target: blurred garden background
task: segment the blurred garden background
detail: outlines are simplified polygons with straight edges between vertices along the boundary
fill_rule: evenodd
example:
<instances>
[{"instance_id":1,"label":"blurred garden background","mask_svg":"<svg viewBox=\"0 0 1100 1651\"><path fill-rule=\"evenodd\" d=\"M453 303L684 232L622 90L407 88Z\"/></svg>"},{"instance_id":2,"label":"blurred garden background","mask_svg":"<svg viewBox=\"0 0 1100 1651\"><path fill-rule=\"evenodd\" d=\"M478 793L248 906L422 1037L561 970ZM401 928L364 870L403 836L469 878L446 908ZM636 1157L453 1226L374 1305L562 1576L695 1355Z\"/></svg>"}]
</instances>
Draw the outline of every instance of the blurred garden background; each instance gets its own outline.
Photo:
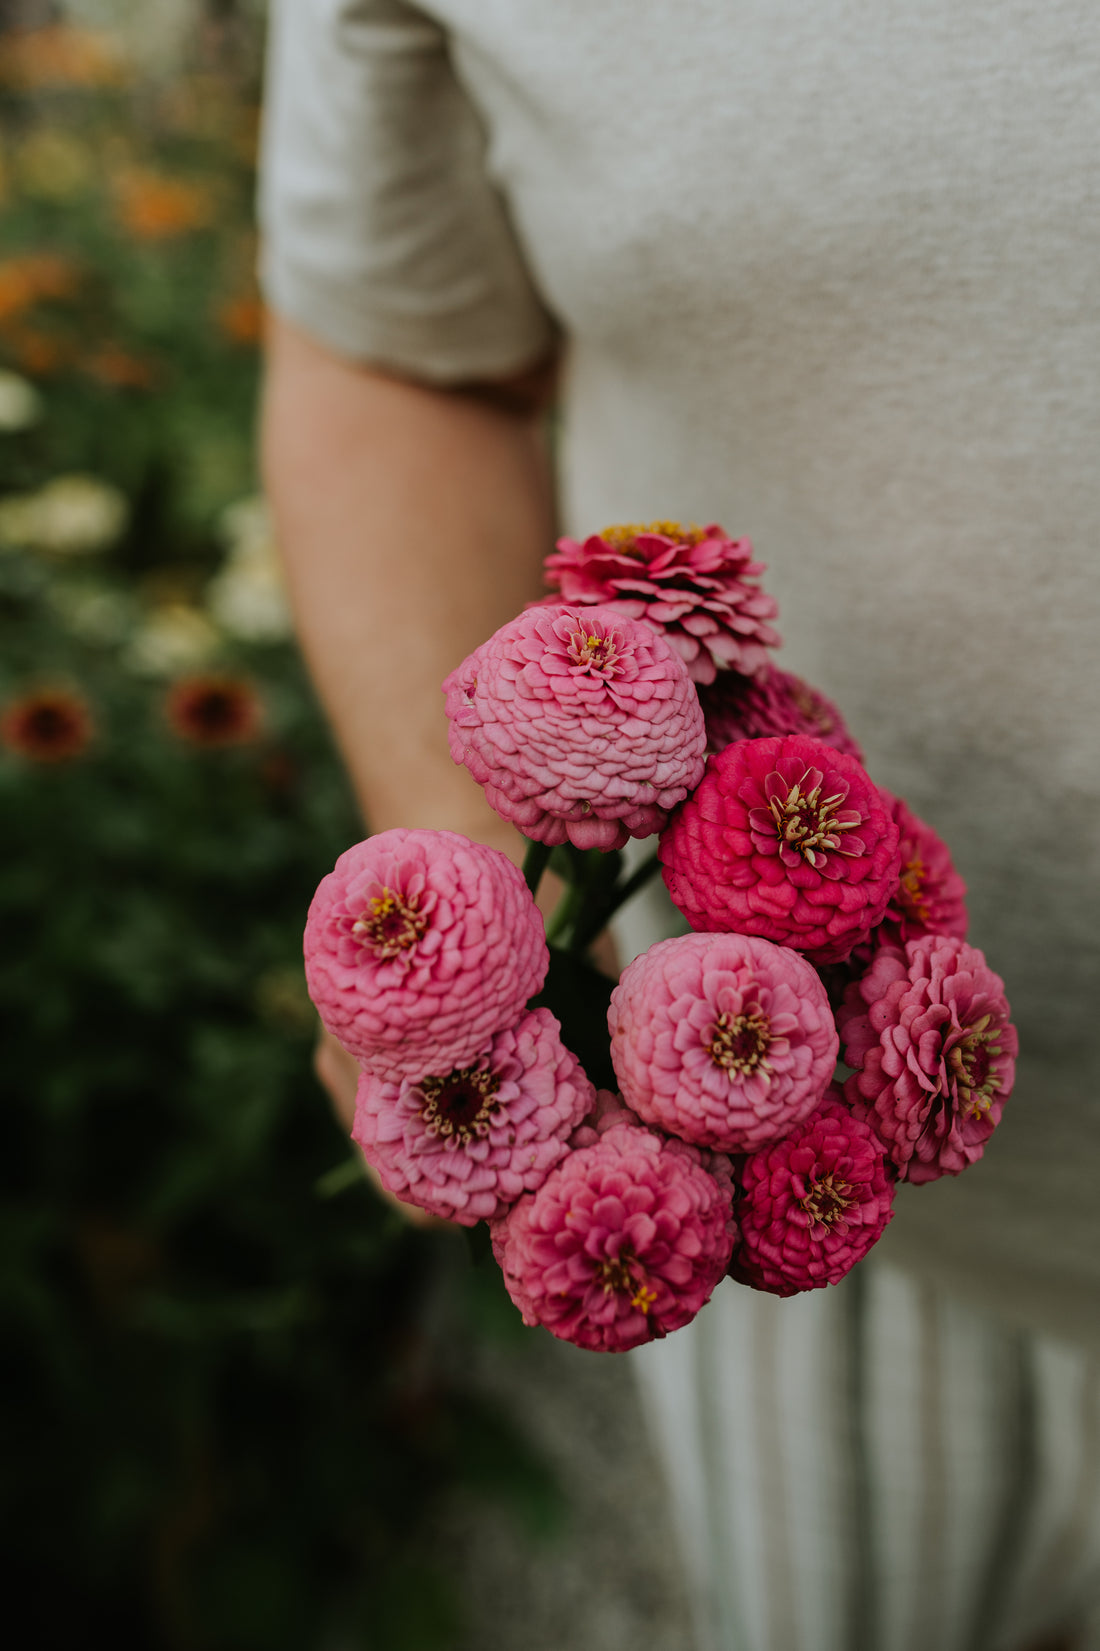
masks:
<instances>
[{"instance_id":1,"label":"blurred garden background","mask_svg":"<svg viewBox=\"0 0 1100 1651\"><path fill-rule=\"evenodd\" d=\"M453 1235L415 1232L373 1199L310 1074L313 1019L300 968L301 922L316 880L362 831L295 653L252 451L260 334L252 205L261 77L262 5L195 0L0 0L0 892L4 1120L0 1346L6 1394L2 1476L8 1597L30 1601L36 1649L110 1638L120 1651L334 1651L577 1646L661 1651L684 1643L683 1605L626 1375L523 1332L491 1266L474 1267Z\"/></svg>"}]
</instances>

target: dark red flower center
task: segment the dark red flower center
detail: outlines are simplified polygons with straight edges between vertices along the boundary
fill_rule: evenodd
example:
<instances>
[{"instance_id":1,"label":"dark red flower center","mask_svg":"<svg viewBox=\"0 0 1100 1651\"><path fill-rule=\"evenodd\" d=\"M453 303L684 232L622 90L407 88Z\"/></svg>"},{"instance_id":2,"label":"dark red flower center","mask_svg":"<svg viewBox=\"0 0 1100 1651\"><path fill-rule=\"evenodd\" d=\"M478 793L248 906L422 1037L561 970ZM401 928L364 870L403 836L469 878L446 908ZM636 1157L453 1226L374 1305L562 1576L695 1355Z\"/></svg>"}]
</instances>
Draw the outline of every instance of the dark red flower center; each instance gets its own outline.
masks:
<instances>
[{"instance_id":1,"label":"dark red flower center","mask_svg":"<svg viewBox=\"0 0 1100 1651\"><path fill-rule=\"evenodd\" d=\"M208 734L219 735L236 729L240 724L244 708L240 695L223 688L213 688L196 697L189 709L193 723Z\"/></svg>"},{"instance_id":2,"label":"dark red flower center","mask_svg":"<svg viewBox=\"0 0 1100 1651\"><path fill-rule=\"evenodd\" d=\"M12 705L3 718L2 731L5 743L25 756L44 761L64 759L79 754L92 736L91 719L82 701L68 694L43 692Z\"/></svg>"},{"instance_id":3,"label":"dark red flower center","mask_svg":"<svg viewBox=\"0 0 1100 1651\"><path fill-rule=\"evenodd\" d=\"M987 1014L974 1023L947 1053L947 1068L966 1117L976 1117L987 1111L997 1093L1003 1086L992 1059L1001 1053L1001 1045L994 1040L999 1036L999 1028L991 1024L992 1016Z\"/></svg>"},{"instance_id":4,"label":"dark red flower center","mask_svg":"<svg viewBox=\"0 0 1100 1651\"><path fill-rule=\"evenodd\" d=\"M605 1294L617 1293L630 1297L630 1305L644 1314L648 1314L657 1297L655 1292L636 1276L634 1269L642 1271L636 1258L630 1250L624 1248L615 1259L603 1259L597 1266L596 1276L602 1283Z\"/></svg>"},{"instance_id":5,"label":"dark red flower center","mask_svg":"<svg viewBox=\"0 0 1100 1651\"><path fill-rule=\"evenodd\" d=\"M780 854L785 864L794 865L800 858L817 869L825 867L829 851L856 857L866 852L862 839L847 840L843 834L862 826L864 816L856 809L842 809L849 788L841 781L837 791L823 796L824 774L818 769L808 766L797 780L788 783L774 770L766 779L765 788L768 810L752 809L749 822L758 829L770 818L771 825L780 842Z\"/></svg>"},{"instance_id":6,"label":"dark red flower center","mask_svg":"<svg viewBox=\"0 0 1100 1651\"><path fill-rule=\"evenodd\" d=\"M27 712L23 724L25 737L36 745L42 747L50 747L60 744L66 744L81 731L81 720L67 708L56 704L34 706Z\"/></svg>"},{"instance_id":7,"label":"dark red flower center","mask_svg":"<svg viewBox=\"0 0 1100 1651\"><path fill-rule=\"evenodd\" d=\"M379 893L370 899L366 908L352 926L352 934L380 960L390 960L414 946L428 927L428 917L418 910L417 896L406 898L384 886Z\"/></svg>"},{"instance_id":8,"label":"dark red flower center","mask_svg":"<svg viewBox=\"0 0 1100 1651\"><path fill-rule=\"evenodd\" d=\"M495 1098L501 1081L495 1073L475 1068L464 1068L453 1071L445 1077L430 1077L421 1081L418 1087L423 1097L422 1115L429 1135L448 1137L455 1136L464 1142L488 1133L498 1103Z\"/></svg>"},{"instance_id":9,"label":"dark red flower center","mask_svg":"<svg viewBox=\"0 0 1100 1651\"><path fill-rule=\"evenodd\" d=\"M850 1186L831 1172L810 1182L808 1193L799 1201L800 1207L811 1217L811 1227L822 1226L829 1230L855 1201Z\"/></svg>"},{"instance_id":10,"label":"dark red flower center","mask_svg":"<svg viewBox=\"0 0 1100 1651\"><path fill-rule=\"evenodd\" d=\"M728 1072L748 1076L759 1070L770 1071L766 1055L770 1042L770 1023L768 1017L757 1008L750 1012L734 1016L723 1012L709 1029L704 1045L714 1063Z\"/></svg>"}]
</instances>

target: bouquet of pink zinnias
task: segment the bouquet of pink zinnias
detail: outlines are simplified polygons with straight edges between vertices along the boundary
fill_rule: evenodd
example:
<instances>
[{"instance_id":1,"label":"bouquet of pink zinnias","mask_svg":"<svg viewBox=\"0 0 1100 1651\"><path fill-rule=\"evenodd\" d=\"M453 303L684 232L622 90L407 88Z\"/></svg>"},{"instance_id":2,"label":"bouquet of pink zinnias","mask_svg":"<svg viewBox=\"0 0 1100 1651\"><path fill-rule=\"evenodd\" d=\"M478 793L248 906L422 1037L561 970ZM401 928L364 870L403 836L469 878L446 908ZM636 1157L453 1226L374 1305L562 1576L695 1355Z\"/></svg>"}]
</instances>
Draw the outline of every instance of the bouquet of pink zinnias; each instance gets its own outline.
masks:
<instances>
[{"instance_id":1,"label":"bouquet of pink zinnias","mask_svg":"<svg viewBox=\"0 0 1100 1651\"><path fill-rule=\"evenodd\" d=\"M821 693L770 663L775 612L748 540L664 522L561 542L546 563L552 594L489 637L444 683L452 753L531 843L522 874L503 854L446 831L389 830L349 849L317 889L304 935L308 985L324 1024L361 1063L354 1137L392 1194L469 1228L485 1221L509 1291L526 1320L586 1348L620 1351L685 1325L725 1276L782 1296L838 1282L868 1251L890 1222L896 1185L958 1173L980 1157L1012 1087L1017 1041L1001 981L966 939L964 888L943 842L904 803L873 784L839 712ZM653 944L612 985L585 960L593 939L657 867L693 933ZM565 881L565 893L546 933L533 896L547 866ZM620 853L629 838L659 835L658 853L628 875Z\"/></svg>"}]
</instances>

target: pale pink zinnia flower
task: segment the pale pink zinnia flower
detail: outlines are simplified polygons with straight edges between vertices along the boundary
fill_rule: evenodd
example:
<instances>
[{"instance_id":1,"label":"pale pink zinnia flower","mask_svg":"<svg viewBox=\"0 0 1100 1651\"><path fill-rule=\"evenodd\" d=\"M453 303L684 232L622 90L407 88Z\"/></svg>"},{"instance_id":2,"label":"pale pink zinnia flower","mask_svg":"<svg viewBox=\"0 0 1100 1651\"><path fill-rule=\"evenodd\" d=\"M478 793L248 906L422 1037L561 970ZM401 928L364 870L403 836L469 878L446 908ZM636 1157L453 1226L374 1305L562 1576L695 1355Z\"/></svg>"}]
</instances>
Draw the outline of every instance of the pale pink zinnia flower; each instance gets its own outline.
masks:
<instances>
[{"instance_id":1,"label":"pale pink zinnia flower","mask_svg":"<svg viewBox=\"0 0 1100 1651\"><path fill-rule=\"evenodd\" d=\"M514 1027L498 1032L486 1052L447 1074L395 1081L380 1079L364 1071L359 1084L353 1135L391 1194L465 1226L498 1218L522 1193L535 1191L569 1150L569 1137L594 1103L595 1091L574 1056L561 1044L559 1023L546 1008L525 1012Z\"/></svg>"},{"instance_id":2,"label":"pale pink zinnia flower","mask_svg":"<svg viewBox=\"0 0 1100 1651\"><path fill-rule=\"evenodd\" d=\"M481 1054L499 1031L517 1021L528 999L541 987L549 963L543 923L520 872L504 854L451 832L397 828L372 837L345 852L319 886L310 907L305 934L306 977L310 994L327 1029L374 1074L391 1079L452 1071Z\"/></svg>"},{"instance_id":3,"label":"pale pink zinnia flower","mask_svg":"<svg viewBox=\"0 0 1100 1651\"><path fill-rule=\"evenodd\" d=\"M630 836L646 836L662 828L669 810L693 788L702 772L705 735L698 699L681 658L648 626L605 608L573 609L559 606L531 608L500 629L444 682L452 754L484 788L491 806L530 838L550 845L570 841L582 848L621 848Z\"/></svg>"},{"instance_id":4,"label":"pale pink zinnia flower","mask_svg":"<svg viewBox=\"0 0 1100 1651\"><path fill-rule=\"evenodd\" d=\"M547 580L558 594L550 600L607 606L633 619L643 619L665 634L686 663L694 682L712 682L718 667L731 666L749 676L760 668L781 639L768 622L777 616L777 604L756 583L765 565L756 561L748 538L733 540L715 523L701 529L663 521L645 525L612 526L581 541L563 537L545 563Z\"/></svg>"},{"instance_id":5,"label":"pale pink zinnia flower","mask_svg":"<svg viewBox=\"0 0 1100 1651\"><path fill-rule=\"evenodd\" d=\"M879 923L898 882L898 826L890 816L887 803L855 759L816 740L796 735L738 742L708 759L705 776L690 799L676 812L660 841L663 874L673 900L695 930L752 933L801 951L817 964L840 961Z\"/></svg>"},{"instance_id":6,"label":"pale pink zinnia flower","mask_svg":"<svg viewBox=\"0 0 1100 1651\"><path fill-rule=\"evenodd\" d=\"M492 1229L494 1249L510 1294L528 1324L540 1324L556 1336L592 1350L621 1351L663 1335L689 1322L706 1302L727 1267L735 1230L727 1197L718 1178L704 1167L699 1154L682 1143L664 1141L652 1131L619 1121L601 1131L596 1142L568 1153L535 1194L524 1195Z\"/></svg>"},{"instance_id":7,"label":"pale pink zinnia flower","mask_svg":"<svg viewBox=\"0 0 1100 1651\"><path fill-rule=\"evenodd\" d=\"M812 967L797 953L754 936L739 934L693 934L656 943L627 967L613 993L608 1016L612 1059L626 1102L646 1121L687 1141L725 1151L751 1151L787 1133L818 1105L836 1065L838 1038L824 988Z\"/></svg>"},{"instance_id":8,"label":"pale pink zinnia flower","mask_svg":"<svg viewBox=\"0 0 1100 1651\"><path fill-rule=\"evenodd\" d=\"M987 966L982 952L954 936L926 935L907 942L902 950L884 946L874 957L867 975L849 987L837 1018L846 1063L856 1069L844 1085L848 1103L878 1131L904 1180L919 1183L959 1172L980 1158L1013 1086L1018 1040L1001 979Z\"/></svg>"},{"instance_id":9,"label":"pale pink zinnia flower","mask_svg":"<svg viewBox=\"0 0 1100 1651\"><path fill-rule=\"evenodd\" d=\"M885 1149L868 1124L850 1115L834 1085L820 1107L787 1137L747 1157L740 1169L741 1195L735 1206L740 1235L730 1266L731 1277L782 1297L839 1282L867 1253L893 1217L894 1178Z\"/></svg>"},{"instance_id":10,"label":"pale pink zinnia flower","mask_svg":"<svg viewBox=\"0 0 1100 1651\"><path fill-rule=\"evenodd\" d=\"M793 674L766 663L755 676L748 677L735 670L720 671L712 683L698 687L707 730L709 752L716 752L739 740L799 733L814 738L863 762L862 751L848 729L837 707L815 688Z\"/></svg>"}]
</instances>

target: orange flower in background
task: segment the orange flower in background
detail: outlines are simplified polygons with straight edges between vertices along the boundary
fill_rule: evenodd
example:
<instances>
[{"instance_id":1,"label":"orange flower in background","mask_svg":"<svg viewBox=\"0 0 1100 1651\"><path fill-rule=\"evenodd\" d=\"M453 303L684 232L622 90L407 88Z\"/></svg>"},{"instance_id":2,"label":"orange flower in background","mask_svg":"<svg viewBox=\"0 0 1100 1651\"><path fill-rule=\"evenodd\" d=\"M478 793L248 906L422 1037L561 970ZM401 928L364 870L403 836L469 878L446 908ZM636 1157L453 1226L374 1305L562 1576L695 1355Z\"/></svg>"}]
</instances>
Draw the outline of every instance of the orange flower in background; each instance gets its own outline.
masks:
<instances>
[{"instance_id":1,"label":"orange flower in background","mask_svg":"<svg viewBox=\"0 0 1100 1651\"><path fill-rule=\"evenodd\" d=\"M260 342L263 332L265 312L263 304L257 293L241 295L222 304L217 312L217 323L224 336L237 345L255 346Z\"/></svg>"},{"instance_id":2,"label":"orange flower in background","mask_svg":"<svg viewBox=\"0 0 1100 1651\"><path fill-rule=\"evenodd\" d=\"M80 282L80 269L74 262L63 256L50 253L33 253L0 260L0 324L17 318L42 301L68 298L74 293Z\"/></svg>"},{"instance_id":3,"label":"orange flower in background","mask_svg":"<svg viewBox=\"0 0 1100 1651\"><path fill-rule=\"evenodd\" d=\"M117 213L122 226L138 240L155 241L176 237L207 226L214 217L215 205L212 192L204 185L145 169L135 169L124 174L117 184Z\"/></svg>"},{"instance_id":4,"label":"orange flower in background","mask_svg":"<svg viewBox=\"0 0 1100 1651\"><path fill-rule=\"evenodd\" d=\"M8 749L31 761L41 763L58 763L71 760L82 753L93 737L94 725L89 707L82 697L69 689L48 687L34 690L11 703L0 716L0 739Z\"/></svg>"},{"instance_id":5,"label":"orange flower in background","mask_svg":"<svg viewBox=\"0 0 1100 1651\"><path fill-rule=\"evenodd\" d=\"M176 682L168 694L165 707L166 715L173 732L189 743L209 747L222 747L249 743L256 737L263 719L262 703L251 683L242 678L212 674L184 678Z\"/></svg>"},{"instance_id":6,"label":"orange flower in background","mask_svg":"<svg viewBox=\"0 0 1100 1651\"><path fill-rule=\"evenodd\" d=\"M72 361L75 353L71 344L55 335L33 328L16 328L4 334L5 351L17 367L33 378L48 377L61 370Z\"/></svg>"},{"instance_id":7,"label":"orange flower in background","mask_svg":"<svg viewBox=\"0 0 1100 1651\"><path fill-rule=\"evenodd\" d=\"M23 31L14 30L4 36L3 51L0 55L0 85L16 90L31 91L66 88L94 88L118 85L127 79L127 66L119 46L106 35L58 24Z\"/></svg>"},{"instance_id":8,"label":"orange flower in background","mask_svg":"<svg viewBox=\"0 0 1100 1651\"><path fill-rule=\"evenodd\" d=\"M157 374L155 365L147 359L132 353L117 344L106 343L80 361L81 371L109 388L142 390L150 388L155 382Z\"/></svg>"}]
</instances>

